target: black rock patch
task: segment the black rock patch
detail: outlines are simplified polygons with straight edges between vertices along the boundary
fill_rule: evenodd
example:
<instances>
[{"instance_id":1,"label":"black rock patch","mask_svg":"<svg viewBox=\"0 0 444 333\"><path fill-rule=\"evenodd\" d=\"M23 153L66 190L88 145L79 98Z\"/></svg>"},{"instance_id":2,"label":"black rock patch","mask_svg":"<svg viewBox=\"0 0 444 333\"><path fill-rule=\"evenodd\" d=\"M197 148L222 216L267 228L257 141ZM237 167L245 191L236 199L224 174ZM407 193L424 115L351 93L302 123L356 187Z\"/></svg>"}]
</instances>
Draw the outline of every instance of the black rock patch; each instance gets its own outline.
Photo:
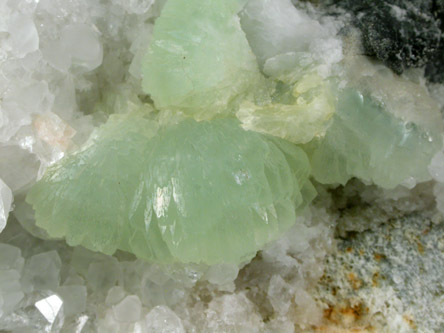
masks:
<instances>
[{"instance_id":1,"label":"black rock patch","mask_svg":"<svg viewBox=\"0 0 444 333\"><path fill-rule=\"evenodd\" d=\"M399 74L409 67L426 67L426 77L433 82L444 82L444 47L441 42L444 29L444 0L325 0L324 4L329 12L338 14L344 10L350 13L352 23L361 30L363 47L366 55L377 58L394 71Z\"/></svg>"}]
</instances>

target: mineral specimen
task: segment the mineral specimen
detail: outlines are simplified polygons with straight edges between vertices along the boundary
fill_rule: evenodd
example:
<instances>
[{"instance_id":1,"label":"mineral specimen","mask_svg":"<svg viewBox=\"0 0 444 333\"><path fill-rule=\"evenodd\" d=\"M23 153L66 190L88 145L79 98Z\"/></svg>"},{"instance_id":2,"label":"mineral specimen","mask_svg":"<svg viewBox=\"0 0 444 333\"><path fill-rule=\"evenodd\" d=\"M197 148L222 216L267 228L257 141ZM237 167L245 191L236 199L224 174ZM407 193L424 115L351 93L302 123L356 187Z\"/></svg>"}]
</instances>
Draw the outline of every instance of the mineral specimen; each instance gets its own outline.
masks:
<instances>
[{"instance_id":1,"label":"mineral specimen","mask_svg":"<svg viewBox=\"0 0 444 333\"><path fill-rule=\"evenodd\" d=\"M433 157L442 147L442 122L438 106L421 85L394 74L384 66L375 64L360 55L345 59L348 65L344 77L347 83L346 88L336 90L335 114L325 136L318 138L306 146L311 158L314 178L322 183L338 183L345 184L350 178L355 177L378 185L385 188L392 188L401 184L412 188L416 183L431 180L428 167Z\"/></svg>"},{"instance_id":2,"label":"mineral specimen","mask_svg":"<svg viewBox=\"0 0 444 333\"><path fill-rule=\"evenodd\" d=\"M235 103L235 99L243 95L255 87L255 82L260 81L260 76L255 58L249 46L244 33L241 29L237 13L241 8L241 1L237 0L217 1L193 1L170 0L166 4L154 27L153 38L148 51L142 63L143 85L145 92L149 93L158 109L178 109L199 119L210 119L219 113L226 113L230 104Z\"/></svg>"},{"instance_id":3,"label":"mineral specimen","mask_svg":"<svg viewBox=\"0 0 444 333\"><path fill-rule=\"evenodd\" d=\"M243 130L235 119L214 120L210 122L197 122L190 120L157 129L157 124L139 113L113 117L99 130L86 147L49 168L44 177L29 192L27 201L32 204L36 212L37 225L45 229L53 237L65 237L69 245L78 245L111 254L117 249L127 250L144 259L166 262L170 261L214 263L238 263L249 259L265 244L274 239L294 223L296 215L314 196L315 192L308 180L310 170L307 157L301 149L286 142Z\"/></svg>"},{"instance_id":4,"label":"mineral specimen","mask_svg":"<svg viewBox=\"0 0 444 333\"><path fill-rule=\"evenodd\" d=\"M417 182L425 181L431 179L427 168L433 156L441 147L440 133L429 133L414 123L399 120L370 98L356 91L350 90L341 94L333 122L326 135L316 147L311 156L314 178L322 183L338 183L345 184L350 178L355 177L378 185L387 188L392 188L402 183L409 185L413 180L413 186Z\"/></svg>"},{"instance_id":5,"label":"mineral specimen","mask_svg":"<svg viewBox=\"0 0 444 333\"><path fill-rule=\"evenodd\" d=\"M254 101L249 100L242 102L236 114L244 128L277 136L295 143L307 143L315 137L324 135L334 111L334 94L331 90L331 77L332 67L342 59L342 43L335 35L335 26L325 27L301 10L296 8L289 0L260 0L249 1L240 14L242 27L246 33L247 38L257 58L263 73L270 80L267 92L261 91Z\"/></svg>"},{"instance_id":6,"label":"mineral specimen","mask_svg":"<svg viewBox=\"0 0 444 333\"><path fill-rule=\"evenodd\" d=\"M0 332L256 332L443 331L442 242L444 203L444 153L441 146L444 85L429 83L443 80L444 2L431 0L0 0L0 180L0 230L8 220L0 235ZM309 176L317 190L317 197L303 209L315 194Z\"/></svg>"}]
</instances>

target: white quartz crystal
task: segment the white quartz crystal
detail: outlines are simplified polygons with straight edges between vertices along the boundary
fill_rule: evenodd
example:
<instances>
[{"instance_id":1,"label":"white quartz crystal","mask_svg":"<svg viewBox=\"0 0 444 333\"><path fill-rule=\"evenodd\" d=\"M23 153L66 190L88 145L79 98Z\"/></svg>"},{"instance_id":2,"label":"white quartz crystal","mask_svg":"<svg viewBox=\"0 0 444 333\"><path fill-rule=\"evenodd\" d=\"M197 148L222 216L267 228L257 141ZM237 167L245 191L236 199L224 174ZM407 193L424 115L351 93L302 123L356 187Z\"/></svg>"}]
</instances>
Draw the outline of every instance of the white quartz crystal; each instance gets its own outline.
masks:
<instances>
[{"instance_id":1,"label":"white quartz crystal","mask_svg":"<svg viewBox=\"0 0 444 333\"><path fill-rule=\"evenodd\" d=\"M166 306L156 306L144 317L146 328L146 333L154 333L158 332L171 333L185 333L185 330L180 318L170 309Z\"/></svg>"},{"instance_id":2,"label":"white quartz crystal","mask_svg":"<svg viewBox=\"0 0 444 333\"><path fill-rule=\"evenodd\" d=\"M50 324L54 323L62 307L63 303L62 299L57 295L52 295L35 303L35 306L41 313Z\"/></svg>"},{"instance_id":3,"label":"white quartz crystal","mask_svg":"<svg viewBox=\"0 0 444 333\"><path fill-rule=\"evenodd\" d=\"M10 313L19 302L23 299L24 295L21 284L20 279L24 263L24 259L21 255L20 249L7 244L0 243L0 318L6 314Z\"/></svg>"},{"instance_id":4,"label":"white quartz crystal","mask_svg":"<svg viewBox=\"0 0 444 333\"><path fill-rule=\"evenodd\" d=\"M28 291L50 290L54 290L59 286L60 280L60 271L62 263L60 257L55 250L38 254L37 254L28 259L25 264L22 282L25 290Z\"/></svg>"},{"instance_id":5,"label":"white quartz crystal","mask_svg":"<svg viewBox=\"0 0 444 333\"><path fill-rule=\"evenodd\" d=\"M1 178L0 179L0 233L5 227L7 222L13 199L13 196L10 188L5 184Z\"/></svg>"},{"instance_id":6,"label":"white quartz crystal","mask_svg":"<svg viewBox=\"0 0 444 333\"><path fill-rule=\"evenodd\" d=\"M142 305L140 299L135 295L131 295L126 297L119 303L113 307L113 314L117 321L122 322L135 322L139 320L141 315L141 309Z\"/></svg>"},{"instance_id":7,"label":"white quartz crystal","mask_svg":"<svg viewBox=\"0 0 444 333\"><path fill-rule=\"evenodd\" d=\"M86 309L87 293L86 287L81 285L80 286L76 285L65 285L60 287L56 289L57 295L62 299L63 303L63 311L65 316L71 316L83 313Z\"/></svg>"},{"instance_id":8,"label":"white quartz crystal","mask_svg":"<svg viewBox=\"0 0 444 333\"><path fill-rule=\"evenodd\" d=\"M9 20L8 31L10 35L8 40L13 54L20 58L22 58L31 52L36 51L39 46L39 38L37 30L34 22L32 18L28 16L21 14L17 13L10 16Z\"/></svg>"}]
</instances>

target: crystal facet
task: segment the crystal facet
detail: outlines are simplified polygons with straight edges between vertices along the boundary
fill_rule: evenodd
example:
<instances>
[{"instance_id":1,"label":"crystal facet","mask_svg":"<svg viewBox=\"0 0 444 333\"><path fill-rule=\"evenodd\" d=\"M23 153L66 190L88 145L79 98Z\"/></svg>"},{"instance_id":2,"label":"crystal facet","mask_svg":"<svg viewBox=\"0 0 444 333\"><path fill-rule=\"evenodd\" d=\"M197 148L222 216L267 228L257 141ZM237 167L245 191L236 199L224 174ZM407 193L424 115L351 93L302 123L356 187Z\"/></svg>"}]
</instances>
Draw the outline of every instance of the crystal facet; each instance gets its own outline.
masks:
<instances>
[{"instance_id":1,"label":"crystal facet","mask_svg":"<svg viewBox=\"0 0 444 333\"><path fill-rule=\"evenodd\" d=\"M295 216L314 196L315 192L308 179L310 171L307 157L301 149L289 143L253 132L243 130L235 119L228 119L199 122L188 120L158 129L156 123L138 114L114 116L96 134L85 148L50 167L41 181L30 190L27 199L36 209L37 225L45 229L53 236L65 236L70 245L81 244L90 249L112 254L117 248L132 252L141 258L158 261L203 262L209 264L228 262L237 263L250 259L264 244L274 239L295 222Z\"/></svg>"}]
</instances>

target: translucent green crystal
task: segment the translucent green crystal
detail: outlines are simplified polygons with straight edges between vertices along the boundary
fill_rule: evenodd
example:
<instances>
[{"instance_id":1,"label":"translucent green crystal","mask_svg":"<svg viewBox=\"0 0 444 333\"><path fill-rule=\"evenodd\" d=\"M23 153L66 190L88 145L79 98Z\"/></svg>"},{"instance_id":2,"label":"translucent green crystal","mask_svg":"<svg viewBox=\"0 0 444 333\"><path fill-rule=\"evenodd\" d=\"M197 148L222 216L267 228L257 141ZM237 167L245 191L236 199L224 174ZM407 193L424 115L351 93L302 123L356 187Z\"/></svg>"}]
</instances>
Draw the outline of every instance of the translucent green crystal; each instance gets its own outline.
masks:
<instances>
[{"instance_id":1,"label":"translucent green crystal","mask_svg":"<svg viewBox=\"0 0 444 333\"><path fill-rule=\"evenodd\" d=\"M156 261L202 262L209 264L226 262L237 263L250 259L266 243L275 239L295 222L296 214L314 197L315 192L308 179L310 172L308 159L301 149L282 140L243 130L236 119L227 119L199 122L190 119L158 129L155 123L139 114L113 115L107 123L99 129L85 148L73 155L66 157L48 169L44 176L29 192L27 200L35 208L37 225L47 230L51 236L63 236L71 246L80 244L90 249L110 253L118 249L129 251L141 258Z\"/></svg>"},{"instance_id":2,"label":"translucent green crystal","mask_svg":"<svg viewBox=\"0 0 444 333\"><path fill-rule=\"evenodd\" d=\"M143 83L143 88L145 92L150 94L158 109L177 109L198 119L210 119L219 113L227 112L236 99L240 97L253 88L255 83L261 80L256 59L250 48L244 33L241 29L237 13L241 8L242 1L238 0L210 1L188 0L170 0L165 4L160 17L156 20L151 45L142 63Z\"/></svg>"},{"instance_id":3,"label":"translucent green crystal","mask_svg":"<svg viewBox=\"0 0 444 333\"><path fill-rule=\"evenodd\" d=\"M345 184L350 178L355 177L371 182L385 188L392 188L402 183L407 184L429 180L428 166L433 156L441 147L441 132L437 130L427 130L412 122L399 119L385 109L381 104L376 102L371 98L355 90L347 89L343 92L339 93L337 111L329 128L324 138L310 145L313 177L319 182L329 184L338 183Z\"/></svg>"}]
</instances>

